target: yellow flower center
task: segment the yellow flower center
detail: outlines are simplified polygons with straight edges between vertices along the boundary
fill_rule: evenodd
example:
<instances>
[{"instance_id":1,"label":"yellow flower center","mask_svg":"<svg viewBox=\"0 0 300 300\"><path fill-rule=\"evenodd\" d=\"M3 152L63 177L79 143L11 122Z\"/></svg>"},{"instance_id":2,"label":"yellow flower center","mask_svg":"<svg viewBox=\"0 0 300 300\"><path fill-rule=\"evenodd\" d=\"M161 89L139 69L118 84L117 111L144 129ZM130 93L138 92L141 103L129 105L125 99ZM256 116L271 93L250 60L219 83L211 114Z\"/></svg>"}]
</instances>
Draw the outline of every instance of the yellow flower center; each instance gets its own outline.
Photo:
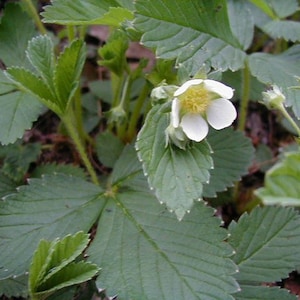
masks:
<instances>
[{"instance_id":1,"label":"yellow flower center","mask_svg":"<svg viewBox=\"0 0 300 300\"><path fill-rule=\"evenodd\" d=\"M207 109L211 101L211 98L208 91L202 86L204 85L198 85L196 86L192 86L187 89L184 93L178 96L179 101L180 99L181 108L181 112L184 114L188 113L199 114L203 115Z\"/></svg>"}]
</instances>

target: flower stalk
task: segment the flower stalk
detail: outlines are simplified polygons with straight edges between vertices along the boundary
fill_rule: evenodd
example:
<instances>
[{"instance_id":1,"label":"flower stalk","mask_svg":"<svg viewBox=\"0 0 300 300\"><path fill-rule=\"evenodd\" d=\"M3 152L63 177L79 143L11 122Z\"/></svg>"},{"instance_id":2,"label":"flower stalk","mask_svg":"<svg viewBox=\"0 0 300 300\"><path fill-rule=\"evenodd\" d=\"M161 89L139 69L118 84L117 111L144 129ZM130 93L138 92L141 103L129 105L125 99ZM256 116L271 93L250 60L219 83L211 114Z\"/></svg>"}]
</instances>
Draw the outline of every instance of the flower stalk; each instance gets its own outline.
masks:
<instances>
[{"instance_id":1,"label":"flower stalk","mask_svg":"<svg viewBox=\"0 0 300 300\"><path fill-rule=\"evenodd\" d=\"M240 104L239 115L237 127L239 130L244 131L246 126L247 115L249 102L250 95L251 75L249 68L247 63L245 63L245 67L243 71L243 75L242 96Z\"/></svg>"}]
</instances>

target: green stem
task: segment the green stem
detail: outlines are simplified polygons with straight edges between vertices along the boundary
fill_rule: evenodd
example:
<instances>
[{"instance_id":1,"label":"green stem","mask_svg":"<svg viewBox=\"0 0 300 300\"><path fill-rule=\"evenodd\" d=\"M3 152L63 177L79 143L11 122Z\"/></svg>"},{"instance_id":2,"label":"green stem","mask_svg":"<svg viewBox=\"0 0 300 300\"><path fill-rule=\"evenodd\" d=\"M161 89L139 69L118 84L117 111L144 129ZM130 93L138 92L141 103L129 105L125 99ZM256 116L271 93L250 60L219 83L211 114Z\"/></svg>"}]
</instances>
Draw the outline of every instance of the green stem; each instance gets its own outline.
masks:
<instances>
[{"instance_id":1,"label":"green stem","mask_svg":"<svg viewBox=\"0 0 300 300\"><path fill-rule=\"evenodd\" d=\"M251 74L247 63L245 63L245 67L243 71L243 81L242 92L243 90L240 106L239 112L239 116L237 128L242 131L246 130L245 129L247 117L248 107L250 95L250 94Z\"/></svg>"},{"instance_id":2,"label":"green stem","mask_svg":"<svg viewBox=\"0 0 300 300\"><path fill-rule=\"evenodd\" d=\"M128 139L131 141L134 137L136 133L136 127L140 116L141 110L144 104L145 100L149 94L149 93L151 89L150 84L147 82L146 82L137 99L134 109L130 118L129 124L128 127L128 131L127 136L128 134Z\"/></svg>"},{"instance_id":3,"label":"green stem","mask_svg":"<svg viewBox=\"0 0 300 300\"><path fill-rule=\"evenodd\" d=\"M296 123L287 111L283 104L278 107L278 108L284 116L289 122L295 130L297 133L299 139L300 137L300 129Z\"/></svg>"},{"instance_id":4,"label":"green stem","mask_svg":"<svg viewBox=\"0 0 300 300\"><path fill-rule=\"evenodd\" d=\"M116 107L119 105L119 101L122 88L124 79L124 75L120 76L115 75L112 71L111 74L111 82L113 94L113 98L112 102L111 109ZM108 128L111 132L114 126L113 122L112 122L108 124Z\"/></svg>"},{"instance_id":5,"label":"green stem","mask_svg":"<svg viewBox=\"0 0 300 300\"><path fill-rule=\"evenodd\" d=\"M71 109L68 113L67 113L61 118L64 123L69 134L74 143L79 154L87 170L91 177L93 183L99 186L99 182L95 171L91 164L86 152L82 141L77 130L77 128L74 123Z\"/></svg>"},{"instance_id":6,"label":"green stem","mask_svg":"<svg viewBox=\"0 0 300 300\"><path fill-rule=\"evenodd\" d=\"M239 117L237 127L239 130L244 131L245 129L247 117L248 107L250 95L251 74L248 65L246 61L245 66L245 67L243 71L243 75L242 96L240 104L239 115ZM238 200L239 190L239 184L237 181L233 189L233 198L236 202Z\"/></svg>"},{"instance_id":7,"label":"green stem","mask_svg":"<svg viewBox=\"0 0 300 300\"><path fill-rule=\"evenodd\" d=\"M36 9L31 0L23 0L23 1L28 8L29 12L31 15L37 27L41 34L47 34L47 31L44 25L41 21Z\"/></svg>"},{"instance_id":8,"label":"green stem","mask_svg":"<svg viewBox=\"0 0 300 300\"><path fill-rule=\"evenodd\" d=\"M130 99L130 94L132 82L132 79L130 75L128 75L125 80L124 86L123 87L121 100L119 105L122 107L127 114L128 115ZM123 123L118 126L118 136L120 139L124 139L127 126L127 121L124 121Z\"/></svg>"},{"instance_id":9,"label":"green stem","mask_svg":"<svg viewBox=\"0 0 300 300\"><path fill-rule=\"evenodd\" d=\"M68 38L69 42L73 41L75 38L75 27L71 25L69 25L67 26Z\"/></svg>"}]
</instances>

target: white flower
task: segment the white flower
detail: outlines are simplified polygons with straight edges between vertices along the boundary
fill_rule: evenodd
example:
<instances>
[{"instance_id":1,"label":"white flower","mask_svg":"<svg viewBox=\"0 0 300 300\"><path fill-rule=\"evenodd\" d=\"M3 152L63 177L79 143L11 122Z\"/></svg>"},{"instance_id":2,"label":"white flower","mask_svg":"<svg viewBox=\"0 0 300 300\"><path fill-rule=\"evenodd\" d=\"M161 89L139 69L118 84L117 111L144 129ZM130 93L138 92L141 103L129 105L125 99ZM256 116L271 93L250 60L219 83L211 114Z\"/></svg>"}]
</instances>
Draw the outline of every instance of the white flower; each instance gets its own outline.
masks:
<instances>
[{"instance_id":1,"label":"white flower","mask_svg":"<svg viewBox=\"0 0 300 300\"><path fill-rule=\"evenodd\" d=\"M237 117L237 112L231 101L227 100L232 98L233 94L233 89L219 82L212 80L193 79L186 82L175 91L173 101L172 99L171 120L171 125L175 128L181 128L187 137L192 140L199 142L207 136L209 128L208 124L218 130L230 126Z\"/></svg>"}]
</instances>

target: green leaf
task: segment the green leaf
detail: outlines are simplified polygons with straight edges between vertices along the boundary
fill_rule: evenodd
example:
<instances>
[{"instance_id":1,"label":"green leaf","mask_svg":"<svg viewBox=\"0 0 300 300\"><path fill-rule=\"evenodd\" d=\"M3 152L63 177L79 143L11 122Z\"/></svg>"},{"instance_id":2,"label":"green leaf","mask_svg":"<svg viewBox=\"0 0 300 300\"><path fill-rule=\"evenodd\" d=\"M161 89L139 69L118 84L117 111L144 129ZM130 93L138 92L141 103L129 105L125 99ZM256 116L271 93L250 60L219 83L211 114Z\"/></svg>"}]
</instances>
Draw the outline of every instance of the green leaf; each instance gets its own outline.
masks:
<instances>
[{"instance_id":1,"label":"green leaf","mask_svg":"<svg viewBox=\"0 0 300 300\"><path fill-rule=\"evenodd\" d=\"M6 278L25 273L28 269L29 263L40 239L46 239L50 240L80 231L88 231L98 216L104 201L101 201L102 194L102 190L98 187L79 178L58 174L59 175L46 176L41 179L31 179L29 186L20 187L19 193L5 197L5 201L0 202L0 214L1 218L0 233L1 238L0 243L0 278Z\"/></svg>"},{"instance_id":2,"label":"green leaf","mask_svg":"<svg viewBox=\"0 0 300 300\"><path fill-rule=\"evenodd\" d=\"M55 64L54 53L54 49L52 41L50 37L46 35L39 35L31 40L28 45L27 52L27 57L38 73L38 75L42 77L43 81L48 87L50 91L54 91L53 82L53 76Z\"/></svg>"},{"instance_id":3,"label":"green leaf","mask_svg":"<svg viewBox=\"0 0 300 300\"><path fill-rule=\"evenodd\" d=\"M70 101L79 85L79 81L80 77L86 57L86 51L85 44L80 40L74 40L70 45L65 48L58 58L54 73L54 83L58 104L62 111L66 110L68 106Z\"/></svg>"},{"instance_id":4,"label":"green leaf","mask_svg":"<svg viewBox=\"0 0 300 300\"><path fill-rule=\"evenodd\" d=\"M79 85L79 81L80 77L86 57L86 53L85 44L80 40L75 40L68 46L64 50L58 57L56 65L54 67L53 48L50 38L42 36L33 39L29 45L27 53L30 60L37 71L41 78L37 75L26 69L17 67L9 68L6 73L9 78L22 90L37 96L42 103L59 115L64 114L75 92Z\"/></svg>"},{"instance_id":5,"label":"green leaf","mask_svg":"<svg viewBox=\"0 0 300 300\"><path fill-rule=\"evenodd\" d=\"M23 137L24 131L31 128L32 124L38 117L41 112L42 106L35 97L23 92L12 92L4 95L0 95L0 103L1 107L0 114L0 143L6 145L15 142L17 139Z\"/></svg>"},{"instance_id":6,"label":"green leaf","mask_svg":"<svg viewBox=\"0 0 300 300\"><path fill-rule=\"evenodd\" d=\"M30 265L29 280L28 282L29 286L29 291L30 295L34 294L35 293L38 286L43 279L43 278L47 273L47 268L51 259L51 256L54 250L55 241L51 242L43 239L39 242L37 249L33 255L32 261Z\"/></svg>"},{"instance_id":7,"label":"green leaf","mask_svg":"<svg viewBox=\"0 0 300 300\"><path fill-rule=\"evenodd\" d=\"M102 60L98 61L99 64L107 67L117 75L120 76L124 73L126 66L126 56L125 54L129 46L129 42L126 33L119 30L115 30L110 36L107 42L104 46L99 49L99 54L102 58Z\"/></svg>"},{"instance_id":8,"label":"green leaf","mask_svg":"<svg viewBox=\"0 0 300 300\"><path fill-rule=\"evenodd\" d=\"M293 110L298 118L300 117L300 102L298 101L300 94L299 90L292 89L289 87L298 85L296 78L296 76L299 76L299 70L298 65L300 61L300 45L295 45L290 48L286 51L281 54L277 55L273 55L265 53L254 53L249 56L249 65L252 75L258 78L262 82L266 84L275 84L280 87L281 87L287 99L286 100L287 105L292 106Z\"/></svg>"},{"instance_id":9,"label":"green leaf","mask_svg":"<svg viewBox=\"0 0 300 300\"><path fill-rule=\"evenodd\" d=\"M86 247L89 241L89 235L84 233L81 231L73 235L68 235L61 240L57 240L53 243L48 243L48 251L43 250L43 245L40 241L41 248L39 245L33 259L32 263L30 267L30 271L37 274L39 270L44 269L44 272L38 276L39 280L35 280L31 281L31 276L29 279L31 283L36 285L37 289L39 289L39 285L43 285L51 277L77 258L83 251ZM42 261L39 257L44 255L46 253L46 260ZM35 264L36 260L38 262Z\"/></svg>"},{"instance_id":10,"label":"green leaf","mask_svg":"<svg viewBox=\"0 0 300 300\"><path fill-rule=\"evenodd\" d=\"M184 64L191 74L195 74L204 64L210 64L213 68L223 70L229 69L236 70L242 67L245 56L237 39L232 33L228 17L226 1L219 0L209 1L204 1L195 0L191 1L169 0L156 0L152 1L140 0L136 2L137 15L135 22L136 28L144 33L141 40L143 44L147 47L156 49L156 55L161 58L168 59L172 59L177 58L177 64Z\"/></svg>"},{"instance_id":11,"label":"green leaf","mask_svg":"<svg viewBox=\"0 0 300 300\"><path fill-rule=\"evenodd\" d=\"M266 0L250 0L248 1L252 3L256 6L269 17L273 19L277 18L276 17L275 13L272 8Z\"/></svg>"},{"instance_id":12,"label":"green leaf","mask_svg":"<svg viewBox=\"0 0 300 300\"><path fill-rule=\"evenodd\" d=\"M197 203L192 211L180 222L162 206L158 204L154 197L147 188L147 183L142 174L128 185L124 181L124 189L107 203L99 221L96 237L88 250L88 254L91 261L101 265L101 273L97 280L97 288L105 288L109 295L117 295L122 299L207 299L232 300L233 298L230 294L235 292L238 287L231 276L236 271L236 267L229 258L233 251L224 240L226 236L226 231L219 227L221 221L213 217L213 210L202 203Z\"/></svg>"},{"instance_id":13,"label":"green leaf","mask_svg":"<svg viewBox=\"0 0 300 300\"><path fill-rule=\"evenodd\" d=\"M96 139L96 150L98 159L106 166L109 167L113 167L120 156L121 153L124 147L124 145L120 139L119 139L109 131L107 131L99 134Z\"/></svg>"},{"instance_id":14,"label":"green leaf","mask_svg":"<svg viewBox=\"0 0 300 300\"><path fill-rule=\"evenodd\" d=\"M125 8L119 7L118 1L110 0L104 0L100 1L96 0L52 0L52 5L48 5L44 7L44 12L40 14L44 17L43 22L48 23L54 23L68 25L87 25L98 24L118 27L124 21L133 19L133 13L129 10Z\"/></svg>"},{"instance_id":15,"label":"green leaf","mask_svg":"<svg viewBox=\"0 0 300 300\"><path fill-rule=\"evenodd\" d=\"M252 3L256 6L270 18L273 19L277 19L284 18L294 13L298 10L298 1L296 0L287 0L283 2L282 1L272 0L250 0L248 1Z\"/></svg>"},{"instance_id":16,"label":"green leaf","mask_svg":"<svg viewBox=\"0 0 300 300\"><path fill-rule=\"evenodd\" d=\"M113 185L117 185L120 186L124 181L128 180L137 174L142 172L142 166L138 159L137 153L132 145L128 145L123 148L123 149L122 153L119 158L116 162L111 176L111 181Z\"/></svg>"},{"instance_id":17,"label":"green leaf","mask_svg":"<svg viewBox=\"0 0 300 300\"><path fill-rule=\"evenodd\" d=\"M272 151L267 145L263 144L260 144L256 147L254 164L260 171L265 172L274 164L274 156Z\"/></svg>"},{"instance_id":18,"label":"green leaf","mask_svg":"<svg viewBox=\"0 0 300 300\"><path fill-rule=\"evenodd\" d=\"M16 181L15 183L12 179L11 179L6 176L6 175L2 173L4 172L0 172L0 197L1 199L7 195L14 193L17 187Z\"/></svg>"},{"instance_id":19,"label":"green leaf","mask_svg":"<svg viewBox=\"0 0 300 300\"><path fill-rule=\"evenodd\" d=\"M299 4L297 0L286 0L285 2L274 0L268 0L266 1L270 4L269 5L276 13L279 18L283 18L287 17L296 12L299 10Z\"/></svg>"},{"instance_id":20,"label":"green leaf","mask_svg":"<svg viewBox=\"0 0 300 300\"><path fill-rule=\"evenodd\" d=\"M7 77L4 73L3 70L0 70L0 95L3 95L7 93L12 92L15 90L15 87L13 83Z\"/></svg>"},{"instance_id":21,"label":"green leaf","mask_svg":"<svg viewBox=\"0 0 300 300\"><path fill-rule=\"evenodd\" d=\"M245 51L251 44L253 39L254 31L254 21L250 11L247 9L245 9L244 1L227 0L228 12L228 16L230 23L231 29L233 33L237 38L240 44Z\"/></svg>"},{"instance_id":22,"label":"green leaf","mask_svg":"<svg viewBox=\"0 0 300 300\"><path fill-rule=\"evenodd\" d=\"M44 82L41 78L34 74L30 71L23 68L15 67L11 67L6 70L6 74L8 77L20 90L30 94L38 99L42 103L57 114L62 114L62 109L58 104L55 96L53 96L53 93Z\"/></svg>"},{"instance_id":23,"label":"green leaf","mask_svg":"<svg viewBox=\"0 0 300 300\"><path fill-rule=\"evenodd\" d=\"M28 275L21 275L21 276L13 278L9 278L4 280L0 280L0 295L4 295L7 297L13 297L11 296L18 297L22 297L26 298L28 295ZM2 297L2 298L6 299L3 297Z\"/></svg>"},{"instance_id":24,"label":"green leaf","mask_svg":"<svg viewBox=\"0 0 300 300\"><path fill-rule=\"evenodd\" d=\"M81 261L82 262L68 264L65 268L56 273L46 282L39 287L40 292L38 292L35 294L39 296L52 293L60 289L76 284L82 283L91 279L98 273L99 269L97 265Z\"/></svg>"},{"instance_id":25,"label":"green leaf","mask_svg":"<svg viewBox=\"0 0 300 300\"><path fill-rule=\"evenodd\" d=\"M41 164L36 167L32 173L31 171L31 177L39 178L46 174L48 175L52 174L59 173L67 175L81 177L79 178L86 179L87 175L83 169L77 166L69 164L61 164L51 163L49 164Z\"/></svg>"},{"instance_id":26,"label":"green leaf","mask_svg":"<svg viewBox=\"0 0 300 300\"><path fill-rule=\"evenodd\" d=\"M35 34L35 29L33 21L27 14L22 11L21 6L16 3L10 3L5 6L4 14L1 20L0 29L0 57L6 66L23 66L28 64L25 51L27 46L28 40L32 38Z\"/></svg>"},{"instance_id":27,"label":"green leaf","mask_svg":"<svg viewBox=\"0 0 300 300\"><path fill-rule=\"evenodd\" d=\"M31 163L35 162L39 156L41 152L41 146L38 142L25 145L14 145L10 147L10 150L3 162L2 171L7 177L18 183L23 182L23 181Z\"/></svg>"},{"instance_id":28,"label":"green leaf","mask_svg":"<svg viewBox=\"0 0 300 300\"><path fill-rule=\"evenodd\" d=\"M275 165L266 173L265 180L265 186L255 191L255 193L258 197L262 199L263 203L267 205L279 204L282 205L287 206L291 205L300 206L300 188L299 184L300 162L300 151L294 152L286 153L284 159Z\"/></svg>"},{"instance_id":29,"label":"green leaf","mask_svg":"<svg viewBox=\"0 0 300 300\"><path fill-rule=\"evenodd\" d=\"M295 42L300 40L300 26L299 22L287 20L276 20L269 22L264 26L263 26L262 30L272 37L276 39L282 38L290 41Z\"/></svg>"},{"instance_id":30,"label":"green leaf","mask_svg":"<svg viewBox=\"0 0 300 300\"><path fill-rule=\"evenodd\" d=\"M297 299L296 295L290 294L288 290L277 287L261 286L241 285L241 292L238 293L234 295L236 300L264 300L268 299L277 300L295 300Z\"/></svg>"},{"instance_id":31,"label":"green leaf","mask_svg":"<svg viewBox=\"0 0 300 300\"><path fill-rule=\"evenodd\" d=\"M74 235L68 235L61 240L57 239L53 242L49 242L45 240L41 240L35 253L30 267L29 286L31 295L35 295L48 294L65 287L88 280L96 274L98 270L98 266L83 262L75 263L73 262L83 251L86 247L89 241L89 235L82 232L79 232Z\"/></svg>"},{"instance_id":32,"label":"green leaf","mask_svg":"<svg viewBox=\"0 0 300 300\"><path fill-rule=\"evenodd\" d=\"M263 282L271 282L278 281L282 278L286 278L290 272L296 268L300 262L299 246L300 240L300 219L298 214L293 208L271 207L257 207L249 214L246 213L242 215L237 224L233 222L229 227L230 236L229 243L237 251L233 259L239 268L239 273L235 276L240 283L252 283L252 285L258 285Z\"/></svg>"},{"instance_id":33,"label":"green leaf","mask_svg":"<svg viewBox=\"0 0 300 300\"><path fill-rule=\"evenodd\" d=\"M249 168L252 162L254 155L254 149L250 139L246 138L243 132L235 131L231 128L228 128L218 131L211 128L207 138L213 152L211 155L214 163L214 168L210 172L210 177L209 184L203 186L203 197L215 197L217 192L225 191L228 186L233 186L234 182L240 180L243 175L247 174Z\"/></svg>"},{"instance_id":34,"label":"green leaf","mask_svg":"<svg viewBox=\"0 0 300 300\"><path fill-rule=\"evenodd\" d=\"M148 114L144 125L137 137L136 148L139 155L139 159L143 162L144 174L148 177L150 188L154 189L157 197L160 203L165 203L170 211L174 211L178 219L182 219L185 213L192 208L194 200L201 200L203 191L203 184L209 181L209 172L213 164L210 152L210 147L205 141L200 143L193 143L185 150L180 149L173 145L165 145L165 131L168 126L168 113L165 112L166 106L155 105Z\"/></svg>"}]
</instances>

